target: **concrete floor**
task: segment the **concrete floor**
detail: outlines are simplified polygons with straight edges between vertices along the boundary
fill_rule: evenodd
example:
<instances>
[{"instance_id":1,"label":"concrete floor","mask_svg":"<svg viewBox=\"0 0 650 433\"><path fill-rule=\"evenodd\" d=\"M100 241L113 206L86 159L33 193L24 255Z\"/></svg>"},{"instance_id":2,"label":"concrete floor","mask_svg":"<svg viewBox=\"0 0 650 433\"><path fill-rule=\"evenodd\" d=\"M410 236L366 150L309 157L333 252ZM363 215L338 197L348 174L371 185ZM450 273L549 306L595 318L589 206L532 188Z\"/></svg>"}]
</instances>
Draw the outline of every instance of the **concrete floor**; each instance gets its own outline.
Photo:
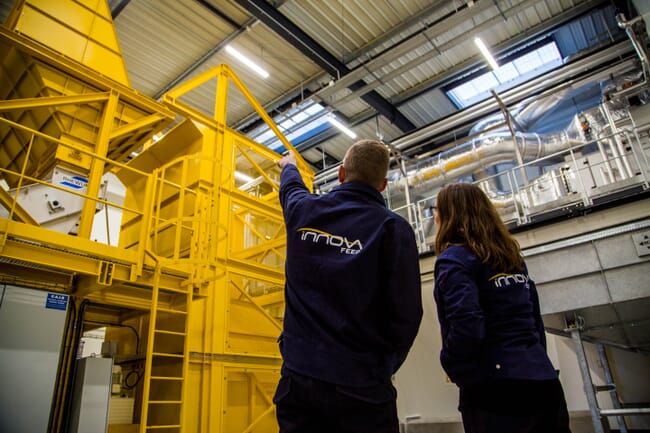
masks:
<instances>
[{"instance_id":1,"label":"concrete floor","mask_svg":"<svg viewBox=\"0 0 650 433\"><path fill-rule=\"evenodd\" d=\"M400 433L464 433L464 431L461 423L414 423L400 425ZM579 413L575 414L571 413L570 426L572 433L593 433L593 427L589 413Z\"/></svg>"}]
</instances>

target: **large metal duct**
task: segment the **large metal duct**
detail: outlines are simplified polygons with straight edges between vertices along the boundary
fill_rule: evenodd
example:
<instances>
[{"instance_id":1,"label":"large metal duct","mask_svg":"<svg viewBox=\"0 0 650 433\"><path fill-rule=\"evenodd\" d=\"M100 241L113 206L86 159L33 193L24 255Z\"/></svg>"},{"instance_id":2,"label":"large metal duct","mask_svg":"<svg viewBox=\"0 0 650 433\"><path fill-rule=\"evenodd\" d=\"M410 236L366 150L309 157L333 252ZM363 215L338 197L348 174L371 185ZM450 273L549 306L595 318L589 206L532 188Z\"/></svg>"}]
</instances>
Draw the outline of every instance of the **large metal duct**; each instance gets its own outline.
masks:
<instances>
[{"instance_id":1,"label":"large metal duct","mask_svg":"<svg viewBox=\"0 0 650 433\"><path fill-rule=\"evenodd\" d=\"M463 176L468 175L496 164L515 160L517 146L524 161L535 160L565 150L570 147L585 142L575 128L576 119L566 131L559 133L542 135L534 133L516 132L514 139L510 132L499 131L481 136L448 151L443 152L420 164L418 168L406 176L398 177L393 180L393 184L403 188L407 183L410 188L423 189L435 188L446 182Z\"/></svg>"}]
</instances>

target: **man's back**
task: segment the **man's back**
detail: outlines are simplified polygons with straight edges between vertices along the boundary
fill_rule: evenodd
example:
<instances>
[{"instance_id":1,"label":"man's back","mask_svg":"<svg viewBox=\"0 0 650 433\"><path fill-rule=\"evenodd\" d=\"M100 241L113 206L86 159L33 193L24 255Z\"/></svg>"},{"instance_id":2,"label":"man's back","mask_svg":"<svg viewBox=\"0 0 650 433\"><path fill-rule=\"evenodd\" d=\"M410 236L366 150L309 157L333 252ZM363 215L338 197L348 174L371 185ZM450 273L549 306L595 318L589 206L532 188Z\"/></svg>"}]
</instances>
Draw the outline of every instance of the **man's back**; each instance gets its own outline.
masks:
<instances>
[{"instance_id":1,"label":"man's back","mask_svg":"<svg viewBox=\"0 0 650 433\"><path fill-rule=\"evenodd\" d=\"M284 215L287 237L284 329L279 341L283 359L282 375L273 400L281 433L398 433L396 394L391 378L403 362L418 330L422 309L418 255L413 230L404 219L387 209L380 193L386 186L390 152L383 143L372 140L362 140L350 146L338 173L341 185L325 196L314 196L307 190L296 167L296 158L290 153L277 163L281 167L280 198Z\"/></svg>"},{"instance_id":2,"label":"man's back","mask_svg":"<svg viewBox=\"0 0 650 433\"><path fill-rule=\"evenodd\" d=\"M381 193L362 182L346 182L325 196L314 196L307 191L295 167L284 169L282 174L281 201L284 210L287 233L286 290L286 308L282 347L285 364L295 371L334 383L362 386L387 380L400 365L417 331L421 315L421 303L412 301L414 290L419 298L420 279L416 246L413 231L405 220L386 208Z\"/></svg>"}]
</instances>

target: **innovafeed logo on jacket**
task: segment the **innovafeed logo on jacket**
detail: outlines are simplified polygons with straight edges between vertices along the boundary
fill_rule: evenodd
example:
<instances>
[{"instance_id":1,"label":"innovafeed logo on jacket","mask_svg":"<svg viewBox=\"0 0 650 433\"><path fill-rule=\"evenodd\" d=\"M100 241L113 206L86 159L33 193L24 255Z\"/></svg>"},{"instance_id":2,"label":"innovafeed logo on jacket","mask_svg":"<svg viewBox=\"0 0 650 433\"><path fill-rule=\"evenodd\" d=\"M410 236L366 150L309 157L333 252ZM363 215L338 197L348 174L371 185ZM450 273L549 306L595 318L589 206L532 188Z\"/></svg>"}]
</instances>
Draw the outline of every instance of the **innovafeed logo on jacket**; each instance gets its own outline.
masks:
<instances>
[{"instance_id":1,"label":"innovafeed logo on jacket","mask_svg":"<svg viewBox=\"0 0 650 433\"><path fill-rule=\"evenodd\" d=\"M516 283L523 284L529 282L529 277L524 274L509 274L501 273L495 275L488 280L494 281L495 286L499 288L504 286L508 286L512 283Z\"/></svg>"},{"instance_id":2,"label":"innovafeed logo on jacket","mask_svg":"<svg viewBox=\"0 0 650 433\"><path fill-rule=\"evenodd\" d=\"M361 251L363 247L360 240L349 241L345 236L335 235L317 229L304 227L297 230L300 234L300 240L303 241L317 243L334 247L339 249L339 253L344 254L357 254Z\"/></svg>"}]
</instances>

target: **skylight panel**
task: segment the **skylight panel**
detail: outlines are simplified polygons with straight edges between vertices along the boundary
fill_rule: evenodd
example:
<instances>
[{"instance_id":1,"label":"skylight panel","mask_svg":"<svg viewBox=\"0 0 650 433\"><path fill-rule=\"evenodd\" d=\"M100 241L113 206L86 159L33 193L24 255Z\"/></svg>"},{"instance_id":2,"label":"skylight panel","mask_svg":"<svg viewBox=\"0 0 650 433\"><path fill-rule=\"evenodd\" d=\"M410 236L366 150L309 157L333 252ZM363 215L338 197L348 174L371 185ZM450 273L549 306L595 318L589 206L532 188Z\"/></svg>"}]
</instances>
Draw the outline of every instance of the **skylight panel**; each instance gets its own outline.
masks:
<instances>
[{"instance_id":1,"label":"skylight panel","mask_svg":"<svg viewBox=\"0 0 650 433\"><path fill-rule=\"evenodd\" d=\"M478 91L473 81L469 81L455 88L451 91L456 97L462 100L469 100L478 93Z\"/></svg>"},{"instance_id":2,"label":"skylight panel","mask_svg":"<svg viewBox=\"0 0 650 433\"><path fill-rule=\"evenodd\" d=\"M294 146L325 129L324 124L328 127L327 116L327 110L320 104L310 99L301 104L275 117L274 121L285 136ZM273 131L265 125L248 134L249 137L260 143L265 145L273 150L279 151L284 147Z\"/></svg>"},{"instance_id":3,"label":"skylight panel","mask_svg":"<svg viewBox=\"0 0 650 433\"><path fill-rule=\"evenodd\" d=\"M495 75L499 83L506 83L517 78L520 75L514 65L511 62L504 65L494 72Z\"/></svg>"},{"instance_id":4,"label":"skylight panel","mask_svg":"<svg viewBox=\"0 0 650 433\"><path fill-rule=\"evenodd\" d=\"M537 50L544 64L555 62L562 60L557 46L555 43L550 43L543 46Z\"/></svg>"},{"instance_id":5,"label":"skylight panel","mask_svg":"<svg viewBox=\"0 0 650 433\"><path fill-rule=\"evenodd\" d=\"M556 42L550 42L503 65L494 71L486 72L474 78L448 90L445 94L460 108L464 108L492 96L490 90L494 89L499 92L512 88L524 81L535 77L561 64L562 60Z\"/></svg>"},{"instance_id":6,"label":"skylight panel","mask_svg":"<svg viewBox=\"0 0 650 433\"><path fill-rule=\"evenodd\" d=\"M483 92L488 91L492 88L494 88L500 84L493 72L489 72L480 76L473 80L476 88L479 92Z\"/></svg>"},{"instance_id":7,"label":"skylight panel","mask_svg":"<svg viewBox=\"0 0 650 433\"><path fill-rule=\"evenodd\" d=\"M542 65L542 61L540 57L537 52L531 52L519 58L514 60L513 62L518 71L520 75L526 74L526 73L538 68Z\"/></svg>"}]
</instances>

